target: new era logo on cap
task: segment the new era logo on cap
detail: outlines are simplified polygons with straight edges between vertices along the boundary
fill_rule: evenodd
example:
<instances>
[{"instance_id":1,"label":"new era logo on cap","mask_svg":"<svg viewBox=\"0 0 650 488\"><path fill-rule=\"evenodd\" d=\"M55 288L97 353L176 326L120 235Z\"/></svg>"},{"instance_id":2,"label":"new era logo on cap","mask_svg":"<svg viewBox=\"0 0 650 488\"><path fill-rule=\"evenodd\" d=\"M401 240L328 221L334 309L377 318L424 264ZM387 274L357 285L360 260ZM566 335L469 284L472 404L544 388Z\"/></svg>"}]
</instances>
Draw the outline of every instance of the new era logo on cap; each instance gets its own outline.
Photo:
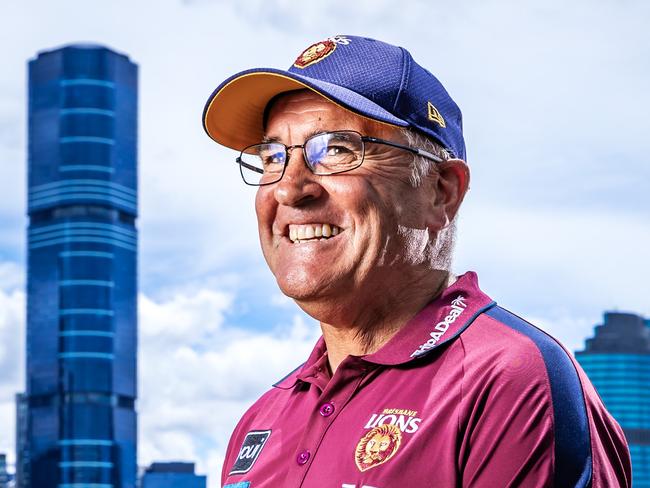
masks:
<instances>
[{"instance_id":1,"label":"new era logo on cap","mask_svg":"<svg viewBox=\"0 0 650 488\"><path fill-rule=\"evenodd\" d=\"M431 102L427 102L427 107L429 121L430 120L437 123L443 128L446 128L445 120L435 106Z\"/></svg>"}]
</instances>

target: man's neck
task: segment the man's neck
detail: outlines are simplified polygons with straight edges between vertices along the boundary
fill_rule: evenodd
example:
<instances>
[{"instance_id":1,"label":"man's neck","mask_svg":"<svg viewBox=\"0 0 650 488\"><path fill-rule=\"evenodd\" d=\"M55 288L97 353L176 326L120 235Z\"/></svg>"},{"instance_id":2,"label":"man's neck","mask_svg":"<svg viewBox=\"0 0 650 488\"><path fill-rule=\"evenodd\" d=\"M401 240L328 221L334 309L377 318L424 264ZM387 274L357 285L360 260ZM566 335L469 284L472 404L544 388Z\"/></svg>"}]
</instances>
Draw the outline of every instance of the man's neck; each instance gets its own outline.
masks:
<instances>
[{"instance_id":1,"label":"man's neck","mask_svg":"<svg viewBox=\"0 0 650 488\"><path fill-rule=\"evenodd\" d=\"M377 297L373 309L369 309L352 323L332 325L321 321L320 325L327 348L329 365L333 375L340 363L349 355L358 356L371 354L377 351L387 343L413 317L445 289L456 281L457 277L450 273L444 276L434 287L406 290L402 293L387 300L386 297Z\"/></svg>"}]
</instances>

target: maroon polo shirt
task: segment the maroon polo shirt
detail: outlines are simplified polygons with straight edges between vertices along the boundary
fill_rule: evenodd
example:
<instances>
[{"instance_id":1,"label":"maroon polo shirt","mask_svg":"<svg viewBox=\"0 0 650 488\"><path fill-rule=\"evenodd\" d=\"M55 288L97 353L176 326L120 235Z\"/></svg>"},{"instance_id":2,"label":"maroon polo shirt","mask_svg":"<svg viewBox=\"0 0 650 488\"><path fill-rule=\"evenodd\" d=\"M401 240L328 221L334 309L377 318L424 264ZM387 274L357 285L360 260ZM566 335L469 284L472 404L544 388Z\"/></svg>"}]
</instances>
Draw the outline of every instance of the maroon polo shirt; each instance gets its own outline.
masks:
<instances>
[{"instance_id":1,"label":"maroon polo shirt","mask_svg":"<svg viewBox=\"0 0 650 488\"><path fill-rule=\"evenodd\" d=\"M629 451L621 428L605 409L589 379L571 355L551 336L502 308L479 290L475 273L468 272L420 312L376 353L359 357L347 356L331 378L328 372L326 347L321 337L306 363L275 385L252 406L238 424L230 440L222 472L222 485L231 488L252 488L333 487L337 488L444 487L628 487L631 479Z\"/></svg>"}]
</instances>

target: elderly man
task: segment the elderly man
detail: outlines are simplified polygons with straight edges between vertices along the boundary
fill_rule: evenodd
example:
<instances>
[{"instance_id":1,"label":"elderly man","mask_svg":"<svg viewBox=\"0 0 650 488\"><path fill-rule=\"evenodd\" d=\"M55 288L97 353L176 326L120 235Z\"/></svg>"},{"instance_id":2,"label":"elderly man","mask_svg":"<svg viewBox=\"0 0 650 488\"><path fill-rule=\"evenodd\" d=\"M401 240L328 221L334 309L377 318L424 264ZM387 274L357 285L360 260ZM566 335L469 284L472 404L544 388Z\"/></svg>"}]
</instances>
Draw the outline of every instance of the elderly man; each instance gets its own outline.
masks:
<instances>
[{"instance_id":1,"label":"elderly man","mask_svg":"<svg viewBox=\"0 0 650 488\"><path fill-rule=\"evenodd\" d=\"M289 70L253 69L228 78L212 93L204 111L204 126L210 138L239 152L237 159L244 182L258 187L255 202L262 252L280 288L321 325L322 335L306 362L276 384L247 411L233 433L224 462L222 484L229 488L298 487L374 488L405 487L617 487L630 485L630 460L622 430L609 415L583 371L555 339L499 306L480 290L474 272L456 276L450 271L456 218L469 183L459 109L436 78L416 63L405 49L362 37L336 36L307 47Z\"/></svg>"}]
</instances>

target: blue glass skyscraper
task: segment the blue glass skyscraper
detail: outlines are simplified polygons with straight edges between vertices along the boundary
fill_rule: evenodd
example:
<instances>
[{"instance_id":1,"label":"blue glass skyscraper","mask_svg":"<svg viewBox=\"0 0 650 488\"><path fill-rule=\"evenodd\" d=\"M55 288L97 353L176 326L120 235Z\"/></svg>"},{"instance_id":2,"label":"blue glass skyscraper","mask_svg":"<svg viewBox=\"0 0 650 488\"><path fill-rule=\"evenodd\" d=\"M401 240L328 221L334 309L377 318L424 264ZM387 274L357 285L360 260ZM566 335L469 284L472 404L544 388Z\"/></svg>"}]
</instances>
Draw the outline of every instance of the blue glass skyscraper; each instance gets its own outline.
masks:
<instances>
[{"instance_id":1,"label":"blue glass skyscraper","mask_svg":"<svg viewBox=\"0 0 650 488\"><path fill-rule=\"evenodd\" d=\"M194 463L176 462L155 462L145 472L142 478L141 488L206 488L207 478L205 475L197 475L194 471Z\"/></svg>"},{"instance_id":2,"label":"blue glass skyscraper","mask_svg":"<svg viewBox=\"0 0 650 488\"><path fill-rule=\"evenodd\" d=\"M29 112L27 330L26 421L24 438L19 439L22 486L33 488L135 488L137 471L136 456L137 250L137 66L124 56L99 45L72 45L42 53L29 62Z\"/></svg>"},{"instance_id":3,"label":"blue glass skyscraper","mask_svg":"<svg viewBox=\"0 0 650 488\"><path fill-rule=\"evenodd\" d=\"M624 430L629 445L632 462L633 486L637 488L650 488L650 322L635 314L609 312L604 314L604 323L595 327L595 337L586 340L585 350L576 352L577 359L594 385L610 413L614 416Z\"/></svg>"}]
</instances>

